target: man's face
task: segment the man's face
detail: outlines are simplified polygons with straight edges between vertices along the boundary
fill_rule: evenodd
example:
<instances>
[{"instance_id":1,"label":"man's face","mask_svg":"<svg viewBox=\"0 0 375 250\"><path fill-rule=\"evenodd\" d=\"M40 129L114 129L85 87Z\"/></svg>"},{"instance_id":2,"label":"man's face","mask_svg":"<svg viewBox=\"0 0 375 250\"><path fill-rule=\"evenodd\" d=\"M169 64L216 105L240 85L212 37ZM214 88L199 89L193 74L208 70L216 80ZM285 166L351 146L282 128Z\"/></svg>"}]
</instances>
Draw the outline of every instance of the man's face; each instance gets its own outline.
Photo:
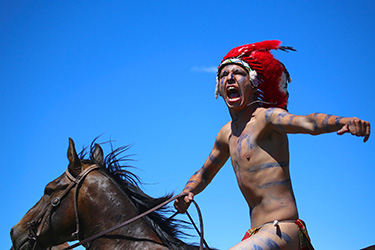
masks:
<instances>
[{"instance_id":1,"label":"man's face","mask_svg":"<svg viewBox=\"0 0 375 250\"><path fill-rule=\"evenodd\" d=\"M219 77L219 85L220 93L227 105L231 109L241 109L246 106L252 94L252 87L249 76L248 72L242 67L238 65L234 64L230 64L223 67L220 72Z\"/></svg>"}]
</instances>

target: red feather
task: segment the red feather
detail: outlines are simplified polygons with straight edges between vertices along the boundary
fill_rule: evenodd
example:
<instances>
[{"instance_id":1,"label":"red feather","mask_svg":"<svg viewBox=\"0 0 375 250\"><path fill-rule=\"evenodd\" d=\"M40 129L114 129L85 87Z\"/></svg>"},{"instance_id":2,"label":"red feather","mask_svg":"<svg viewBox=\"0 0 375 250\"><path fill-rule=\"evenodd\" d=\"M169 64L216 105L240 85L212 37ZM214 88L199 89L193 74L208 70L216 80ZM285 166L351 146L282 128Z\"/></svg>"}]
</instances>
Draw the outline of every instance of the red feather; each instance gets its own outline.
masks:
<instances>
[{"instance_id":1,"label":"red feather","mask_svg":"<svg viewBox=\"0 0 375 250\"><path fill-rule=\"evenodd\" d=\"M267 40L261 42L239 46L233 49L223 58L222 62L227 59L232 58L238 58L248 63L252 69L256 71L260 83L258 87L258 99L271 104L263 104L264 107L275 107L286 108L289 96L287 91L279 86L284 84L282 82L282 76L284 72L288 75L285 67L281 62L274 58L270 51L273 49L279 49L284 51L295 50L291 47L286 47L280 46L281 41L277 40ZM224 65L220 65L219 69Z\"/></svg>"},{"instance_id":2,"label":"red feather","mask_svg":"<svg viewBox=\"0 0 375 250\"><path fill-rule=\"evenodd\" d=\"M244 45L234 48L224 57L222 61L229 58L237 57L241 55L241 57L250 55L251 52L256 51L267 51L273 49L278 49L280 44L281 44L281 41L277 40L268 40L260 42L251 44Z\"/></svg>"}]
</instances>

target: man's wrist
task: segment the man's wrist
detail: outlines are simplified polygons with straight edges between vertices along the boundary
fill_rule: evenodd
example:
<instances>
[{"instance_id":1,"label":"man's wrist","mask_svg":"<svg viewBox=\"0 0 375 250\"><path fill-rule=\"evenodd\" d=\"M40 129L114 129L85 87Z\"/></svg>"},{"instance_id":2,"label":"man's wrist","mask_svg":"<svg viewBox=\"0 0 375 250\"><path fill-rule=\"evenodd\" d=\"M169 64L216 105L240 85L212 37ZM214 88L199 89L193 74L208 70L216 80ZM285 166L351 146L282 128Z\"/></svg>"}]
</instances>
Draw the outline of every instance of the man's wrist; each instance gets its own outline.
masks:
<instances>
[{"instance_id":1,"label":"man's wrist","mask_svg":"<svg viewBox=\"0 0 375 250\"><path fill-rule=\"evenodd\" d=\"M182 192L191 192L194 188L190 186L186 186L183 190Z\"/></svg>"}]
</instances>

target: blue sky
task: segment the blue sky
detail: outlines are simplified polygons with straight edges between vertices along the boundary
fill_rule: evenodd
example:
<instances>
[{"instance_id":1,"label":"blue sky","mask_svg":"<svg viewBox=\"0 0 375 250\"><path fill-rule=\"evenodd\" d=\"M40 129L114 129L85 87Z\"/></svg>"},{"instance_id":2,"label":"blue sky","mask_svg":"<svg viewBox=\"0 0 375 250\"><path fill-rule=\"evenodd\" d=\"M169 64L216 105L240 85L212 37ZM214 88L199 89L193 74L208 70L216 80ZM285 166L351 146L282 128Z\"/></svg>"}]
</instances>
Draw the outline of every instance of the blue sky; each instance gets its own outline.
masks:
<instances>
[{"instance_id":1,"label":"blue sky","mask_svg":"<svg viewBox=\"0 0 375 250\"><path fill-rule=\"evenodd\" d=\"M69 136L74 139L78 148L89 145L94 138L102 134L101 141L114 140L114 146L133 144L130 153L135 154L135 171L146 184L142 188L152 196L161 196L169 192L180 192L188 179L203 163L210 151L217 133L230 118L224 102L214 98L215 74L213 70L230 49L239 45L271 39L279 39L286 45L295 47L298 51L289 53L274 52L275 56L285 64L291 74L289 109L291 113L300 115L318 112L351 117L355 116L373 122L375 118L373 110L374 82L373 77L374 55L375 1L242 1L61 1L15 1L1 1L0 16L0 108L2 133L0 148L2 163L1 189L3 219L0 229L0 248L9 249L11 245L9 231L40 198L47 183L62 174L67 165L66 153ZM374 244L374 185L375 169L371 157L375 148L373 135L366 144L359 138L348 135L338 136L334 133L318 136L290 135L291 175L300 216L305 221L316 249L358 249ZM209 244L220 249L227 249L237 243L250 226L247 206L238 189L232 167L228 162L205 191L195 198L203 211L206 239Z\"/></svg>"}]
</instances>

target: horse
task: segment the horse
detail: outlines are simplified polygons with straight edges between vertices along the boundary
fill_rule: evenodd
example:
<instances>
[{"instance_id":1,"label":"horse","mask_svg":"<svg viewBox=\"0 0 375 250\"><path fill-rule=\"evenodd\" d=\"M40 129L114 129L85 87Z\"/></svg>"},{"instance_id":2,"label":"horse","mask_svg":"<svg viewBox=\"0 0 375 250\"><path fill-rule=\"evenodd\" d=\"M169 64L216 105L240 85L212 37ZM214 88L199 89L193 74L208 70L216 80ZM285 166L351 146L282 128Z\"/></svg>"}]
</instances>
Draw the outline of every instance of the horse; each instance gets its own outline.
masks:
<instances>
[{"instance_id":1,"label":"horse","mask_svg":"<svg viewBox=\"0 0 375 250\"><path fill-rule=\"evenodd\" d=\"M124 146L114 150L104 158L101 146L93 141L88 152L85 148L77 155L73 139L69 138L69 145L67 154L69 163L65 173L46 185L43 196L11 230L12 250L34 250L50 249L54 246L66 246L64 242L86 239L115 225L134 217L171 198L171 193L159 198L154 198L141 191L139 177L128 170L130 166L119 164L129 161L128 156L121 156L130 146ZM92 249L199 249L199 246L185 243L180 239L188 235L181 230L187 226L183 221L172 218L167 218L165 214L172 211L166 206L162 206L161 210L155 211L133 222L82 245L86 248ZM56 247L53 249L60 249L64 248ZM88 155L88 159L83 159Z\"/></svg>"}]
</instances>

